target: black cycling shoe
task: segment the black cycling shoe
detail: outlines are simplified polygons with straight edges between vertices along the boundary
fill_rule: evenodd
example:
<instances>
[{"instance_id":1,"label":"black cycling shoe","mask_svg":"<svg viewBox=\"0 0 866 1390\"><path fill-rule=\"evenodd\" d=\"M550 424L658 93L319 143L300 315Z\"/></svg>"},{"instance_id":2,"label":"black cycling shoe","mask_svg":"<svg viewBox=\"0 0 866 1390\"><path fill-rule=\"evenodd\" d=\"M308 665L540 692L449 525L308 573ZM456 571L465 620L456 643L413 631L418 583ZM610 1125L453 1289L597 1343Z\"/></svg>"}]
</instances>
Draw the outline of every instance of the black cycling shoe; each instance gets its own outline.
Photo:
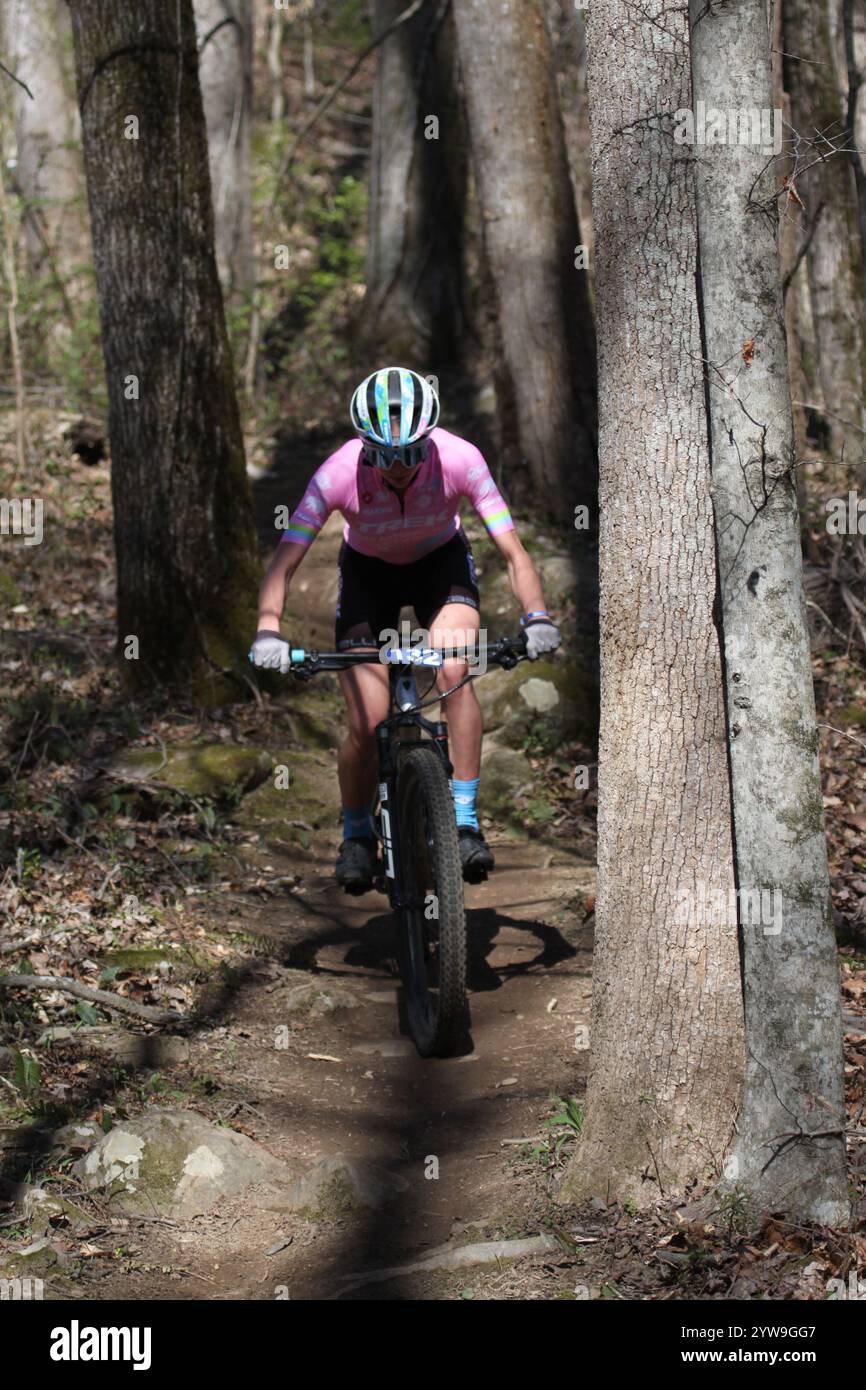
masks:
<instances>
[{"instance_id":1,"label":"black cycling shoe","mask_svg":"<svg viewBox=\"0 0 866 1390\"><path fill-rule=\"evenodd\" d=\"M493 854L480 831L467 826L460 826L458 830L458 840L464 880L469 883L479 883L487 878L488 871L493 869L495 862Z\"/></svg>"},{"instance_id":2,"label":"black cycling shoe","mask_svg":"<svg viewBox=\"0 0 866 1390\"><path fill-rule=\"evenodd\" d=\"M359 895L371 890L376 870L376 840L372 837L351 837L343 840L338 856L335 871L337 882L350 894Z\"/></svg>"}]
</instances>

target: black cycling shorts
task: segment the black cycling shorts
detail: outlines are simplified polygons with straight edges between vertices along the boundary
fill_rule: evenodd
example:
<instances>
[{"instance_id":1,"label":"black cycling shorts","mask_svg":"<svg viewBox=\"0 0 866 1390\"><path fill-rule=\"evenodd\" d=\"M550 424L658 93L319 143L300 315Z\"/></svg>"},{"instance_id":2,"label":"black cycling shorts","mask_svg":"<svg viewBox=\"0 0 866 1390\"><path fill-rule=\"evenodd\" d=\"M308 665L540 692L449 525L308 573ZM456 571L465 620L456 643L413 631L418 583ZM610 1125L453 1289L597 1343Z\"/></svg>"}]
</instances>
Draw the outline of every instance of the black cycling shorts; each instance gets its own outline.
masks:
<instances>
[{"instance_id":1,"label":"black cycling shorts","mask_svg":"<svg viewBox=\"0 0 866 1390\"><path fill-rule=\"evenodd\" d=\"M415 562L399 565L361 554L343 542L339 558L339 588L336 613L335 637L337 651L356 646L379 647L384 639L379 635L388 630L399 631L400 610L405 606L414 608L419 626L428 630L438 611L448 602L461 602L479 610L479 593L471 549L461 527L449 541Z\"/></svg>"}]
</instances>

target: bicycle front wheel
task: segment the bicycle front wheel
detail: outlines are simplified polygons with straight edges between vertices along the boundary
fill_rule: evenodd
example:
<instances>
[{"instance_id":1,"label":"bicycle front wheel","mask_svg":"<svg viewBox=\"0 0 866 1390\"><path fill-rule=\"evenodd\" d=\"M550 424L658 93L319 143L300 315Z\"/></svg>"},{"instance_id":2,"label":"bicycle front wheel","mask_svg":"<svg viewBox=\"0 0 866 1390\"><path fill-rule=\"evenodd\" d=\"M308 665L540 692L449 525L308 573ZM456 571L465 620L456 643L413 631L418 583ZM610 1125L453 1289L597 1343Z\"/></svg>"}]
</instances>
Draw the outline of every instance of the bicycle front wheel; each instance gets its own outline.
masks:
<instances>
[{"instance_id":1,"label":"bicycle front wheel","mask_svg":"<svg viewBox=\"0 0 866 1390\"><path fill-rule=\"evenodd\" d=\"M402 872L404 902L398 909L399 962L405 991L408 1024L415 1046L422 1056L449 1056L459 1049L465 1038L469 1022L466 995L466 931L462 873L452 795L442 761L434 748L423 743L410 749L401 760L398 777L399 848Z\"/></svg>"}]
</instances>

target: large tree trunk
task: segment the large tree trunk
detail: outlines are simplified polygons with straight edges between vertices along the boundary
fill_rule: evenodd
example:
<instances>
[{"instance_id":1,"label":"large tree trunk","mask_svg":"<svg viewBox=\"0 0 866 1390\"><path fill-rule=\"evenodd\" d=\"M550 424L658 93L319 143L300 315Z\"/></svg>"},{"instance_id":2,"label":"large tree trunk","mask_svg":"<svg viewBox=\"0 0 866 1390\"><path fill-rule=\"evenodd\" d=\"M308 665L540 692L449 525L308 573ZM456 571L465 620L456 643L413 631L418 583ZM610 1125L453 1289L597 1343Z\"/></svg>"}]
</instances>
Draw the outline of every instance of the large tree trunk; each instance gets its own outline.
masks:
<instances>
[{"instance_id":1,"label":"large tree trunk","mask_svg":"<svg viewBox=\"0 0 866 1390\"><path fill-rule=\"evenodd\" d=\"M465 131L455 83L453 19L438 0L428 0L414 19L400 26L380 45L373 103L370 218L366 297L361 319L361 343L383 360L403 361L420 366L441 364L460 347L465 326L463 279L463 234L466 187ZM407 7L406 0L374 0L374 34L381 34Z\"/></svg>"},{"instance_id":2,"label":"large tree trunk","mask_svg":"<svg viewBox=\"0 0 866 1390\"><path fill-rule=\"evenodd\" d=\"M808 445L808 426L804 403L815 398L815 387L807 383L801 348L801 334L803 327L800 310L801 301L808 298L807 269L801 257L801 232L794 217L785 216L779 224L779 252L782 276L786 336L788 348L789 381L791 397L799 404L793 408L795 454L798 462L805 458ZM790 100L784 88L783 69L781 4L773 8L773 43L772 47L773 107L782 112L782 119L788 129L791 125ZM788 141L784 158L776 159L775 174L780 183L795 174L795 161ZM806 479L803 468L798 466L796 477L799 498L805 502Z\"/></svg>"},{"instance_id":3,"label":"large tree trunk","mask_svg":"<svg viewBox=\"0 0 866 1390\"><path fill-rule=\"evenodd\" d=\"M574 0L546 0L546 10L551 40L569 169L573 188L583 244L587 247L589 266L589 285L593 285L594 249L591 195L590 142L586 87L586 37L585 12L575 8Z\"/></svg>"},{"instance_id":4,"label":"large tree trunk","mask_svg":"<svg viewBox=\"0 0 866 1390\"><path fill-rule=\"evenodd\" d=\"M866 37L863 8L856 0L842 0L842 23L844 62L844 93L846 104L846 127L851 132L849 153L854 174L857 203L861 260L866 271L866 103L863 99L863 83L866 66Z\"/></svg>"},{"instance_id":5,"label":"large tree trunk","mask_svg":"<svg viewBox=\"0 0 866 1390\"><path fill-rule=\"evenodd\" d=\"M213 244L213 215L191 0L147 0L130 7L107 0L70 0L109 399L121 655L136 649L127 639L137 637L139 659L123 663L133 682L195 680L202 695L223 693L207 680L241 655L249 637L257 564L241 431Z\"/></svg>"},{"instance_id":6,"label":"large tree trunk","mask_svg":"<svg viewBox=\"0 0 866 1390\"><path fill-rule=\"evenodd\" d=\"M827 5L816 0L785 0L782 8L785 85L790 97L792 123L802 144L797 158L802 171L797 179L797 190L806 206L802 218L802 236L807 237L814 226L807 256L818 375L821 385L824 411L832 447L861 478L866 478L866 307L854 176L848 154L843 152L848 144Z\"/></svg>"},{"instance_id":7,"label":"large tree trunk","mask_svg":"<svg viewBox=\"0 0 866 1390\"><path fill-rule=\"evenodd\" d=\"M570 182L542 0L499 0L493 17L487 0L455 0L454 8L486 252L497 297L502 346L514 397L520 451L528 461L537 499L555 517L570 519L576 505L586 505L595 516L597 483L595 377L595 346L586 270L575 267L581 239Z\"/></svg>"},{"instance_id":8,"label":"large tree trunk","mask_svg":"<svg viewBox=\"0 0 866 1390\"><path fill-rule=\"evenodd\" d=\"M672 1L648 0L639 13L628 0L594 0L588 10L588 71L597 252L596 285L599 338L602 704L598 800L599 855L590 1064L584 1133L563 1185L565 1200L594 1195L644 1204L716 1178L731 1136L742 1077L743 1027L736 923L728 914L734 878L720 644L714 618L717 585L696 280L697 256L694 181L691 163L674 143L672 113L690 104L687 15Z\"/></svg>"},{"instance_id":9,"label":"large tree trunk","mask_svg":"<svg viewBox=\"0 0 866 1390\"><path fill-rule=\"evenodd\" d=\"M221 282L227 294L248 291L252 278L250 141L252 85L252 25L251 0L193 0L199 49L199 73L207 130L211 186L214 209L215 249ZM282 22L282 15L276 15L277 22Z\"/></svg>"},{"instance_id":10,"label":"large tree trunk","mask_svg":"<svg viewBox=\"0 0 866 1390\"><path fill-rule=\"evenodd\" d=\"M732 792L744 973L747 1057L743 1102L728 1180L762 1209L834 1226L848 1219L839 981L831 910L808 629L805 612L786 343L778 257L777 175L760 144L705 145L697 165L701 281L711 429L712 472L723 611ZM716 110L772 109L773 94L766 0L735 0L719 10L708 10L703 0L691 0L694 101Z\"/></svg>"},{"instance_id":11,"label":"large tree trunk","mask_svg":"<svg viewBox=\"0 0 866 1390\"><path fill-rule=\"evenodd\" d=\"M15 181L23 199L26 248L30 270L36 277L50 276L60 285L70 312L76 293L74 278L90 261L90 245L85 202L84 173L80 149L80 125L75 97L68 10L50 0L2 0L2 28L5 63L31 91L32 97L17 84L7 85L13 106L17 153Z\"/></svg>"}]
</instances>

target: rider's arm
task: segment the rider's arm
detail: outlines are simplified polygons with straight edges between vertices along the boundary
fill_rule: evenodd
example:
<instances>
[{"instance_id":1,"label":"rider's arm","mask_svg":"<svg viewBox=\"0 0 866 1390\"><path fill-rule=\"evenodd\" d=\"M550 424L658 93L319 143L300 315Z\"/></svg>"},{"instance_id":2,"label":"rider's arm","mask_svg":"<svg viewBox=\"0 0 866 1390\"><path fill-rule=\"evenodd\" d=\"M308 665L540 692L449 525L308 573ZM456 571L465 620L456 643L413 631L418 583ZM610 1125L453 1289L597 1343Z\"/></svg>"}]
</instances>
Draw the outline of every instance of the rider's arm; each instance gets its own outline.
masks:
<instances>
[{"instance_id":1,"label":"rider's arm","mask_svg":"<svg viewBox=\"0 0 866 1390\"><path fill-rule=\"evenodd\" d=\"M525 614L547 612L540 579L534 563L522 544L515 529L492 535L493 540L506 562L511 587Z\"/></svg>"},{"instance_id":2,"label":"rider's arm","mask_svg":"<svg viewBox=\"0 0 866 1390\"><path fill-rule=\"evenodd\" d=\"M279 625L291 581L307 550L335 506L332 482L333 456L314 473L298 505L290 517L261 585L259 597L258 632L279 632Z\"/></svg>"},{"instance_id":3,"label":"rider's arm","mask_svg":"<svg viewBox=\"0 0 866 1390\"><path fill-rule=\"evenodd\" d=\"M258 632L279 632L279 627L290 583L307 550L307 545L283 541L278 546L260 587L258 609Z\"/></svg>"},{"instance_id":4,"label":"rider's arm","mask_svg":"<svg viewBox=\"0 0 866 1390\"><path fill-rule=\"evenodd\" d=\"M465 441L460 441L460 452L456 467L462 469L463 490L474 506L488 533L505 559L512 589L527 616L546 614L541 582L534 564L518 538L510 511L493 478L484 457L476 447Z\"/></svg>"}]
</instances>

